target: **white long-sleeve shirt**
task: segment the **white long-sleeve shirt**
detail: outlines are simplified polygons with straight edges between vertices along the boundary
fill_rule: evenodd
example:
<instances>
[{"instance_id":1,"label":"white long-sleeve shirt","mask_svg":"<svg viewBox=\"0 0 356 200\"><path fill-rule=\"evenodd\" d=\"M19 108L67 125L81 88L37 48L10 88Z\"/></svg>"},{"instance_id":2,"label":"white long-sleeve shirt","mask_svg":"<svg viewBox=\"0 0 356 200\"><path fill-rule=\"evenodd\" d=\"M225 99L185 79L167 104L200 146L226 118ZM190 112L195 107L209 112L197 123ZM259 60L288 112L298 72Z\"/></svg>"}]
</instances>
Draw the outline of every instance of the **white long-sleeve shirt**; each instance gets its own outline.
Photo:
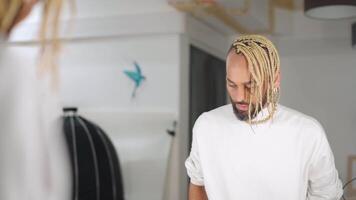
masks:
<instances>
[{"instance_id":1,"label":"white long-sleeve shirt","mask_svg":"<svg viewBox=\"0 0 356 200\"><path fill-rule=\"evenodd\" d=\"M56 92L52 89L47 75L39 78L37 70L37 52L28 47L12 47L6 44L5 40L0 33L0 200L65 200L70 199L70 189L71 185L70 172L70 165L63 133L62 132L61 115L61 109Z\"/></svg>"},{"instance_id":2,"label":"white long-sleeve shirt","mask_svg":"<svg viewBox=\"0 0 356 200\"><path fill-rule=\"evenodd\" d=\"M278 104L274 118L264 123L251 125L237 119L233 112L232 105L230 104L202 114L197 120L193 129L193 140L190 154L185 163L191 183L200 186L204 185L209 200L332 200L338 200L343 195L342 185L335 167L333 154L324 131L319 122L313 118L294 110ZM269 115L266 107L255 118L262 119Z\"/></svg>"}]
</instances>

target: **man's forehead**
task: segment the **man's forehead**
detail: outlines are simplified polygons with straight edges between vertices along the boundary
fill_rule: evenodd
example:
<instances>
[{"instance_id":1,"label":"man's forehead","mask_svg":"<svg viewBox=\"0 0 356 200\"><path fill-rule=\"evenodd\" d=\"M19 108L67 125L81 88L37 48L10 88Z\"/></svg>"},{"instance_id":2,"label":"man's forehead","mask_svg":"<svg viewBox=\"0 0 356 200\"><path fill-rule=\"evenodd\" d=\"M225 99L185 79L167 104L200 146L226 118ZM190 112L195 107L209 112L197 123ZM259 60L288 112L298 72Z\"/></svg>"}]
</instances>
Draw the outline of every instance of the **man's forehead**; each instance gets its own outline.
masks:
<instances>
[{"instance_id":1,"label":"man's forehead","mask_svg":"<svg viewBox=\"0 0 356 200\"><path fill-rule=\"evenodd\" d=\"M234 49L233 50L229 52L227 56L227 60L240 60L240 59L244 61L247 61L245 55L242 53L236 53Z\"/></svg>"},{"instance_id":2,"label":"man's forehead","mask_svg":"<svg viewBox=\"0 0 356 200\"><path fill-rule=\"evenodd\" d=\"M243 54L237 54L234 52L232 52L232 53L228 55L226 62L226 66L227 70L230 68L239 68L243 70L247 70L248 68L248 64L247 60Z\"/></svg>"}]
</instances>

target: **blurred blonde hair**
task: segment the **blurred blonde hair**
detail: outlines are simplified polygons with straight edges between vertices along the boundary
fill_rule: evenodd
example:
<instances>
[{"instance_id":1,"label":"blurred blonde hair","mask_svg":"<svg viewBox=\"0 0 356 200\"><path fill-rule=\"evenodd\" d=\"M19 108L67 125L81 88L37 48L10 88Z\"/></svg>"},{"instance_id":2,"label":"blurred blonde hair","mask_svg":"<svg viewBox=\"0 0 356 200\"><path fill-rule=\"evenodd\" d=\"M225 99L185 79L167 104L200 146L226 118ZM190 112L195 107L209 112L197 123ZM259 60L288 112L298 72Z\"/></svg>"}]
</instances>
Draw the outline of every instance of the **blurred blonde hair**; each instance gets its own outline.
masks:
<instances>
[{"instance_id":1,"label":"blurred blonde hair","mask_svg":"<svg viewBox=\"0 0 356 200\"><path fill-rule=\"evenodd\" d=\"M43 5L43 12L42 19L39 31L39 37L41 49L40 54L39 64L40 72L42 73L49 70L53 77L54 82L57 82L57 59L60 48L59 31L59 21L62 8L64 0L42 0L41 2ZM23 5L25 0L0 0L0 32L5 33L12 27Z\"/></svg>"},{"instance_id":2,"label":"blurred blonde hair","mask_svg":"<svg viewBox=\"0 0 356 200\"><path fill-rule=\"evenodd\" d=\"M23 3L23 0L0 0L0 32L5 33L9 30L13 23L20 10Z\"/></svg>"}]
</instances>

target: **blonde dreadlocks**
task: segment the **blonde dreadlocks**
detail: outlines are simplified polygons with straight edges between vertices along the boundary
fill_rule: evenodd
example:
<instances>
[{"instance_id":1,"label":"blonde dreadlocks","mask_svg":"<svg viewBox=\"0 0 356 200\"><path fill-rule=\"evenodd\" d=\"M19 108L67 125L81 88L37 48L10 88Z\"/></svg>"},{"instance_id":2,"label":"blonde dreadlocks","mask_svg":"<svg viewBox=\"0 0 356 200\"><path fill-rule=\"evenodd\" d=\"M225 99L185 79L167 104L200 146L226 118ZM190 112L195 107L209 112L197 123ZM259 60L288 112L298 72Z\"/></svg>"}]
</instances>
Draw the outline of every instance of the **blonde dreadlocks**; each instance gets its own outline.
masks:
<instances>
[{"instance_id":1,"label":"blonde dreadlocks","mask_svg":"<svg viewBox=\"0 0 356 200\"><path fill-rule=\"evenodd\" d=\"M5 33L9 30L15 20L16 17L21 8L22 2L23 4L22 0L0 0L0 32Z\"/></svg>"},{"instance_id":2,"label":"blonde dreadlocks","mask_svg":"<svg viewBox=\"0 0 356 200\"><path fill-rule=\"evenodd\" d=\"M278 53L276 48L270 40L263 36L259 35L244 35L239 37L235 40L231 46L230 50L234 50L238 54L243 54L246 59L248 64L248 68L251 75L251 80L252 84L250 96L248 116L248 123L252 124L261 123L273 118L279 98L280 92L278 87L275 87L275 82L280 69L280 61ZM251 116L256 116L257 114L264 106L267 106L268 110L268 115L266 118L256 121L252 121ZM257 103L252 103L251 98L253 97L257 99ZM251 114L252 106L255 108L253 113ZM263 105L264 98L266 101L266 105Z\"/></svg>"},{"instance_id":3,"label":"blonde dreadlocks","mask_svg":"<svg viewBox=\"0 0 356 200\"><path fill-rule=\"evenodd\" d=\"M57 68L56 61L60 47L60 43L58 38L59 26L59 19L62 7L63 0L43 0L43 13L42 22L40 27L39 36L41 46L40 71L44 71L45 69L49 69L54 76L53 79L56 83ZM0 0L0 33L8 33L19 16L19 13L24 6L26 0Z\"/></svg>"}]
</instances>

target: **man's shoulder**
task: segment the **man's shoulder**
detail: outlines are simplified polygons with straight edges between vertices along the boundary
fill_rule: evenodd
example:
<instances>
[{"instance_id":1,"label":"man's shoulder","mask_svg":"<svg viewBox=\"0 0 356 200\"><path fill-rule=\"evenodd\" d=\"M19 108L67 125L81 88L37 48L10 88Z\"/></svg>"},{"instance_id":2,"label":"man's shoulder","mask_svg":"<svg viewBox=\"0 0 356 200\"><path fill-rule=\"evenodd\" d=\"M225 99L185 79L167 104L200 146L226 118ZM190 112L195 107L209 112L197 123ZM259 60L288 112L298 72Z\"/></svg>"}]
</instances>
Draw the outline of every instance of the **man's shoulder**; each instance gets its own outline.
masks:
<instances>
[{"instance_id":1,"label":"man's shoulder","mask_svg":"<svg viewBox=\"0 0 356 200\"><path fill-rule=\"evenodd\" d=\"M201 137L201 133L207 133L211 131L213 127L220 126L225 123L229 121L231 121L231 115L233 115L233 109L231 106L231 104L227 104L208 111L204 112L199 116L195 122L193 127L193 131L195 134L197 138ZM202 135L206 135L208 134L204 134Z\"/></svg>"},{"instance_id":2,"label":"man's shoulder","mask_svg":"<svg viewBox=\"0 0 356 200\"><path fill-rule=\"evenodd\" d=\"M279 111L278 116L281 120L287 123L295 124L297 127L297 125L302 126L308 129L319 130L319 131L324 129L323 128L320 122L314 117L292 108L279 104L278 105Z\"/></svg>"},{"instance_id":3,"label":"man's shoulder","mask_svg":"<svg viewBox=\"0 0 356 200\"><path fill-rule=\"evenodd\" d=\"M207 114L212 115L226 114L228 112L232 111L232 105L230 104L226 104L210 110L206 112Z\"/></svg>"},{"instance_id":4,"label":"man's shoulder","mask_svg":"<svg viewBox=\"0 0 356 200\"><path fill-rule=\"evenodd\" d=\"M231 104L225 104L227 105L220 106L218 107L203 113L203 115L207 118L212 118L216 119L221 118L225 118L231 116L232 113L233 115L233 109Z\"/></svg>"},{"instance_id":5,"label":"man's shoulder","mask_svg":"<svg viewBox=\"0 0 356 200\"><path fill-rule=\"evenodd\" d=\"M213 122L219 121L221 119L226 119L230 117L233 113L233 109L231 106L231 104L228 104L221 106L208 111L202 113L198 118L196 122L197 123L203 123L208 121Z\"/></svg>"}]
</instances>

